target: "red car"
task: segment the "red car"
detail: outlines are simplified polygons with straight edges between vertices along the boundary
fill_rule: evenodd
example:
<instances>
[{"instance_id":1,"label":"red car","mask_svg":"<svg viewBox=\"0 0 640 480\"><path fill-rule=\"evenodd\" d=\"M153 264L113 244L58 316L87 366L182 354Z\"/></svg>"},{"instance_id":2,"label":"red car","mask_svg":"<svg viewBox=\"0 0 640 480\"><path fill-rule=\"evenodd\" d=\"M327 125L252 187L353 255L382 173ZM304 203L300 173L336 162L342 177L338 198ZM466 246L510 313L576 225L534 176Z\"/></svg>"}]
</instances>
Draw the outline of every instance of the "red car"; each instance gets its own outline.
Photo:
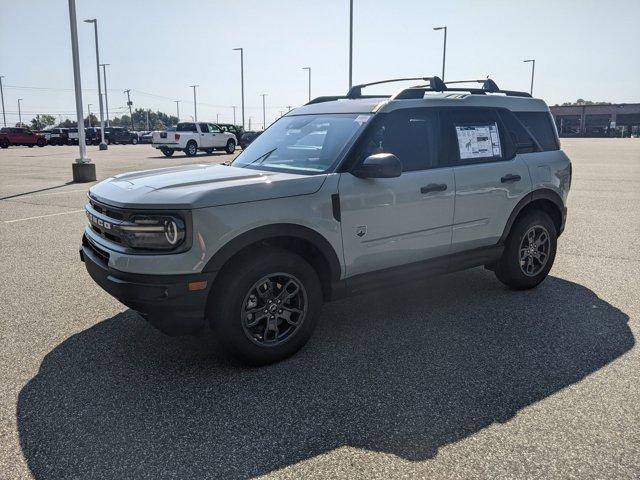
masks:
<instances>
[{"instance_id":1,"label":"red car","mask_svg":"<svg viewBox=\"0 0 640 480\"><path fill-rule=\"evenodd\" d=\"M42 134L34 133L30 129L21 127L7 127L0 129L0 148L7 148L11 145L24 145L30 147L36 145L39 147L44 147L47 143L45 138Z\"/></svg>"}]
</instances>

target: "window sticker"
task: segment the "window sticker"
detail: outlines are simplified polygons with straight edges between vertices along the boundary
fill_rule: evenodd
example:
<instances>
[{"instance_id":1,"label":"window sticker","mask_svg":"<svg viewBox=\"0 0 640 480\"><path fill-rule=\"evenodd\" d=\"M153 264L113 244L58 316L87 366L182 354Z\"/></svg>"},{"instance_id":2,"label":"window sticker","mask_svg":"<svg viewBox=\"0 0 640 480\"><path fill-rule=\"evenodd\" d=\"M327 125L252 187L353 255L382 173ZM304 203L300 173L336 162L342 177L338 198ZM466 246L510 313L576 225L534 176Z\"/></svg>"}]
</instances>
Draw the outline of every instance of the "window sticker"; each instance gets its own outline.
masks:
<instances>
[{"instance_id":1,"label":"window sticker","mask_svg":"<svg viewBox=\"0 0 640 480\"><path fill-rule=\"evenodd\" d=\"M460 160L493 157L502 157L499 133L497 124L495 122L490 124L467 126L455 126L459 146Z\"/></svg>"},{"instance_id":2,"label":"window sticker","mask_svg":"<svg viewBox=\"0 0 640 480\"><path fill-rule=\"evenodd\" d=\"M354 122L362 124L366 123L371 117L371 115L358 115L354 120Z\"/></svg>"}]
</instances>

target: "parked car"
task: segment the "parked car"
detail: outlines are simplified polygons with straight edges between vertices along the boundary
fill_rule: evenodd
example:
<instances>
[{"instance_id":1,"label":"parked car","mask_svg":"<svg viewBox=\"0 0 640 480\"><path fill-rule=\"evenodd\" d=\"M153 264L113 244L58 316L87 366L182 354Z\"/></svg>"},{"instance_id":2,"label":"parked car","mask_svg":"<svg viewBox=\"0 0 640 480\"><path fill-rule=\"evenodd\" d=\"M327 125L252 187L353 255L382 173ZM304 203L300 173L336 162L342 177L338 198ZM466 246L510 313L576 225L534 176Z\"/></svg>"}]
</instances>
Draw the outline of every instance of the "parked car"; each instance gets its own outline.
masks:
<instances>
[{"instance_id":1,"label":"parked car","mask_svg":"<svg viewBox=\"0 0 640 480\"><path fill-rule=\"evenodd\" d=\"M28 128L24 127L3 127L0 131L0 148L5 149L13 145L22 145L30 147L36 145L39 147L44 147L47 143L43 134L39 133L35 133Z\"/></svg>"},{"instance_id":2,"label":"parked car","mask_svg":"<svg viewBox=\"0 0 640 480\"><path fill-rule=\"evenodd\" d=\"M139 138L139 143L144 144L151 144L153 139L153 131L146 131L142 132L138 132Z\"/></svg>"},{"instance_id":3,"label":"parked car","mask_svg":"<svg viewBox=\"0 0 640 480\"><path fill-rule=\"evenodd\" d=\"M68 131L68 144L71 145L78 145L79 141L79 137L78 130L77 128L69 128Z\"/></svg>"},{"instance_id":4,"label":"parked car","mask_svg":"<svg viewBox=\"0 0 640 480\"><path fill-rule=\"evenodd\" d=\"M319 319L322 302L379 288L392 295L389 287L418 281L426 276L482 266L494 272L498 280L514 290L533 289L547 277L556 256L557 241L564 229L572 171L570 160L561 149L548 105L526 93L500 90L493 81L483 80L483 88L456 88L433 76L390 97L361 94L366 85L353 86L345 97L321 97L277 120L228 166L201 164L117 175L90 188L86 210L89 222L82 237L81 256L90 275L99 285L161 330L171 334L192 334L210 328L223 348L246 363L261 364L282 360L298 351L309 339ZM517 308L518 296L513 293L508 299Z\"/></svg>"},{"instance_id":5,"label":"parked car","mask_svg":"<svg viewBox=\"0 0 640 480\"><path fill-rule=\"evenodd\" d=\"M69 145L69 133L68 128L53 128L48 131L45 135L46 140L48 141L49 145L55 145L59 146L64 145Z\"/></svg>"},{"instance_id":6,"label":"parked car","mask_svg":"<svg viewBox=\"0 0 640 480\"><path fill-rule=\"evenodd\" d=\"M108 144L134 144L134 145L138 143L138 136L136 132L131 131L125 127L105 127L105 142Z\"/></svg>"},{"instance_id":7,"label":"parked car","mask_svg":"<svg viewBox=\"0 0 640 480\"><path fill-rule=\"evenodd\" d=\"M251 144L262 132L260 131L247 131L242 134L241 138L240 145L243 150L247 148L247 146Z\"/></svg>"},{"instance_id":8,"label":"parked car","mask_svg":"<svg viewBox=\"0 0 640 480\"><path fill-rule=\"evenodd\" d=\"M177 150L184 151L187 156L195 156L199 150L211 154L215 150L225 150L229 153L234 153L236 146L236 140L234 135L229 132L224 132L215 124L200 122L182 122L177 125L175 132L165 131L153 132L152 146L162 151L165 156L170 157Z\"/></svg>"},{"instance_id":9,"label":"parked car","mask_svg":"<svg viewBox=\"0 0 640 480\"><path fill-rule=\"evenodd\" d=\"M236 139L236 144L239 146L242 135L244 132L243 128L233 124L223 124L217 123L218 127L224 132L228 132L233 133Z\"/></svg>"},{"instance_id":10,"label":"parked car","mask_svg":"<svg viewBox=\"0 0 640 480\"><path fill-rule=\"evenodd\" d=\"M85 143L88 145L99 145L101 140L101 132L100 128L94 127L85 128Z\"/></svg>"}]
</instances>

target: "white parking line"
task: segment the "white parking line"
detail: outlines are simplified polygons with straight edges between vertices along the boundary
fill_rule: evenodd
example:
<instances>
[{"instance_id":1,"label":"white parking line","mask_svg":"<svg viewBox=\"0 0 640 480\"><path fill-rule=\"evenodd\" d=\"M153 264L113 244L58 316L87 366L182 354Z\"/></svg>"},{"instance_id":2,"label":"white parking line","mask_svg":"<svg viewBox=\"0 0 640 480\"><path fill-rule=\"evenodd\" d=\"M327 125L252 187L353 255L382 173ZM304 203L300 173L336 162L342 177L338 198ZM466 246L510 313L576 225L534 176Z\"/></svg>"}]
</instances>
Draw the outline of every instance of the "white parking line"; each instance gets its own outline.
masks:
<instances>
[{"instance_id":1,"label":"white parking line","mask_svg":"<svg viewBox=\"0 0 640 480\"><path fill-rule=\"evenodd\" d=\"M52 195L56 195L69 193L78 192L83 192L87 193L88 189L73 189L75 190L70 190L54 192L46 193L29 194L21 195L14 197L15 198L21 198L36 197Z\"/></svg>"},{"instance_id":2,"label":"white parking line","mask_svg":"<svg viewBox=\"0 0 640 480\"><path fill-rule=\"evenodd\" d=\"M78 210L63 212L56 213L44 215L10 220L4 221L2 222L6 224L25 221L56 216L82 212L86 211L83 208L82 210Z\"/></svg>"}]
</instances>

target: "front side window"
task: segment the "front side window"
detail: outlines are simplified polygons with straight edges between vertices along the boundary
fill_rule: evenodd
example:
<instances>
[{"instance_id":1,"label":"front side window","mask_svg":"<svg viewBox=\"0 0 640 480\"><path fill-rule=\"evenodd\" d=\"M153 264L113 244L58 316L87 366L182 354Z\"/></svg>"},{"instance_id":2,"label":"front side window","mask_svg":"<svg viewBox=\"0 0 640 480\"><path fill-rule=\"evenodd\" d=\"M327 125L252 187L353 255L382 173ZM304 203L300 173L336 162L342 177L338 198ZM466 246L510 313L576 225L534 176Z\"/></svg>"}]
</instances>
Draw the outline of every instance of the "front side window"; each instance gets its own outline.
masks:
<instances>
[{"instance_id":1,"label":"front side window","mask_svg":"<svg viewBox=\"0 0 640 480\"><path fill-rule=\"evenodd\" d=\"M234 167L261 169L297 173L320 173L328 171L335 165L348 146L371 118L372 114L316 114L316 115L283 116L253 141L236 159L233 163Z\"/></svg>"},{"instance_id":2,"label":"front side window","mask_svg":"<svg viewBox=\"0 0 640 480\"><path fill-rule=\"evenodd\" d=\"M400 160L403 172L422 170L434 168L438 165L438 146L437 142L438 122L437 113L432 110L424 109L406 109L380 115L361 143L361 149L358 155L358 160L361 161L368 156L378 153L392 153Z\"/></svg>"},{"instance_id":3,"label":"front side window","mask_svg":"<svg viewBox=\"0 0 640 480\"><path fill-rule=\"evenodd\" d=\"M221 131L219 127L217 125L213 124L209 124L210 131L213 133L221 133Z\"/></svg>"}]
</instances>

